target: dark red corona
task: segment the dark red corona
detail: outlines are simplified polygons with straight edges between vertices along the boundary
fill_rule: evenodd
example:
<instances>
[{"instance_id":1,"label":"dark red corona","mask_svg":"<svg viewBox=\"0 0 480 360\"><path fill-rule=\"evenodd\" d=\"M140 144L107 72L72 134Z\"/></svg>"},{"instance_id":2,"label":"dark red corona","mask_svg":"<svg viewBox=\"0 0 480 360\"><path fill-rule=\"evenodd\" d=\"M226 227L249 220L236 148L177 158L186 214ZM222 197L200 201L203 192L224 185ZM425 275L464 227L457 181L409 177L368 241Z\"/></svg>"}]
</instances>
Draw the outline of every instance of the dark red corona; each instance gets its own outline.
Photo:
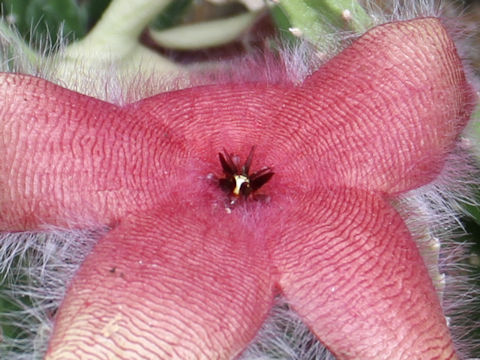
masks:
<instances>
[{"instance_id":1,"label":"dark red corona","mask_svg":"<svg viewBox=\"0 0 480 360\"><path fill-rule=\"evenodd\" d=\"M233 157L224 149L224 153L219 153L219 158L225 177L220 179L219 180L219 185L224 191L236 197L241 197L246 198L251 194L256 191L269 181L274 174L270 167L265 167L258 171L251 174L249 173L253 158L255 147L254 145L250 151L248 157L243 166L240 166L238 157Z\"/></svg>"}]
</instances>

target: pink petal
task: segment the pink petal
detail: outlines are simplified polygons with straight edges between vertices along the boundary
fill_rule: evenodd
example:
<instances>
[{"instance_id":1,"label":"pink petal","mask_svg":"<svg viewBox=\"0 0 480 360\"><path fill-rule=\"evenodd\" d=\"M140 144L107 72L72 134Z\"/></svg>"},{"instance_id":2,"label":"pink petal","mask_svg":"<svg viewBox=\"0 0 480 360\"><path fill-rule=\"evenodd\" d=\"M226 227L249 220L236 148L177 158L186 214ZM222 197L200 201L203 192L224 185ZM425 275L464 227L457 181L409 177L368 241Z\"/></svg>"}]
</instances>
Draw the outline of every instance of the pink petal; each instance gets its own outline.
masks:
<instances>
[{"instance_id":1,"label":"pink petal","mask_svg":"<svg viewBox=\"0 0 480 360\"><path fill-rule=\"evenodd\" d=\"M382 196L359 190L340 188L319 188L314 191L294 196L279 215L271 219L272 231L272 261L281 275L279 283L289 302L324 344L340 359L455 359L451 340L438 298L418 250L401 218Z\"/></svg>"},{"instance_id":2,"label":"pink petal","mask_svg":"<svg viewBox=\"0 0 480 360\"><path fill-rule=\"evenodd\" d=\"M252 145L257 145L258 153L256 161L259 166L272 166L277 174L270 187L286 193L321 183L335 185L340 184L394 194L418 187L431 181L437 176L449 151L471 115L475 96L466 79L455 46L438 19L428 18L389 24L374 28L316 72L300 88L259 83L200 87L159 95L130 106L139 116L156 118L159 123L169 124L190 149L190 155L211 162L210 168L215 168L216 154L224 148L245 158Z\"/></svg>"},{"instance_id":3,"label":"pink petal","mask_svg":"<svg viewBox=\"0 0 480 360\"><path fill-rule=\"evenodd\" d=\"M462 65L453 42L440 21L434 18L426 18L403 22L395 22L372 29L306 80L304 87L292 99L291 107L297 110L297 119L303 121L294 135L305 141L305 149L299 152L308 152L318 169L318 181L334 185L340 184L390 193L402 192L430 182L442 168L446 153L452 149L454 142L470 117L475 99L474 92L466 80Z\"/></svg>"},{"instance_id":4,"label":"pink petal","mask_svg":"<svg viewBox=\"0 0 480 360\"><path fill-rule=\"evenodd\" d=\"M104 358L121 359L226 359L238 355L253 337L264 320L273 300L273 290L264 242L253 230L246 229L240 218L226 214L224 209L211 208L193 199L178 198L161 204L149 215L129 217L99 242L76 276L60 309L46 359L65 359L73 357L88 359Z\"/></svg>"},{"instance_id":5,"label":"pink petal","mask_svg":"<svg viewBox=\"0 0 480 360\"><path fill-rule=\"evenodd\" d=\"M437 299L421 259L400 218L381 197L367 191L397 193L433 180L472 110L473 96L453 45L438 20L424 19L387 25L372 30L296 88L261 84L220 85L167 93L121 108L62 89L39 79L17 75L0 75L0 139L0 229L17 230L36 228L41 224L121 223L101 241L79 272L63 304L50 349L50 357L63 359L68 352L86 355L95 352L121 358L134 356L197 357L209 358L218 353L226 357L237 355L254 334L271 303L270 273L260 245L267 233L286 242L271 244L274 261L281 275L280 286L315 332L341 358L382 358L387 354L429 358L444 351L441 358L451 355L451 343ZM225 213L226 197L211 179L222 174L217 155L224 147L245 159L252 145L258 145L252 171L272 165L276 175L262 189L272 200ZM125 215L143 213L153 208L152 215ZM317 190L332 184L334 190ZM338 190L343 185L358 189Z\"/></svg>"},{"instance_id":6,"label":"pink petal","mask_svg":"<svg viewBox=\"0 0 480 360\"><path fill-rule=\"evenodd\" d=\"M167 137L159 137L139 118L134 118L118 107L62 88L41 79L15 74L0 74L0 229L5 230L26 230L38 228L39 224L53 224L63 226L75 226L96 223L111 223L127 212L150 207L166 184L162 179L165 163L160 161L148 162L146 157L160 159L159 153L150 149L166 148ZM160 126L157 133L163 133Z\"/></svg>"}]
</instances>

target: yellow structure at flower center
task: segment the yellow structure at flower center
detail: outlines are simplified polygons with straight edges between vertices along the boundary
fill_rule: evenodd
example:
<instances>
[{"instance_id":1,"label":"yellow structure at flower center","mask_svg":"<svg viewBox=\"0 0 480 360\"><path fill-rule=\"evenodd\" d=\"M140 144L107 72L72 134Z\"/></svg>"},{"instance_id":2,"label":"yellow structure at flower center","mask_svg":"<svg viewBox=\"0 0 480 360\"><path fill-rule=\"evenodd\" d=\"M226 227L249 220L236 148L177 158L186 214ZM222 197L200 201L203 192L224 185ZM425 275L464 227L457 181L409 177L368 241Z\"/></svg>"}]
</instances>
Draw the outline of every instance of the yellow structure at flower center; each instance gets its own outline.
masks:
<instances>
[{"instance_id":1,"label":"yellow structure at flower center","mask_svg":"<svg viewBox=\"0 0 480 360\"><path fill-rule=\"evenodd\" d=\"M247 176L239 174L235 174L234 176L235 182L235 186L232 192L234 196L240 196L241 192L240 193L243 184L247 184L245 185L247 188L250 187L250 180Z\"/></svg>"}]
</instances>

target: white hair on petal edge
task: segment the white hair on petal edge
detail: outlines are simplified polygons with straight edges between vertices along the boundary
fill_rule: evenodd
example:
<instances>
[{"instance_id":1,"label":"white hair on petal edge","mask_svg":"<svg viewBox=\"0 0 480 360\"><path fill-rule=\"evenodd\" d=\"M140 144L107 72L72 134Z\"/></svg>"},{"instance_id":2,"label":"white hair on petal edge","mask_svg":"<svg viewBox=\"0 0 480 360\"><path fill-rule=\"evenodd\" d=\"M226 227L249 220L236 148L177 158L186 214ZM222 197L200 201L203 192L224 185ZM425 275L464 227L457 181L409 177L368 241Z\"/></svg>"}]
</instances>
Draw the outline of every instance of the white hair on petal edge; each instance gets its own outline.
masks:
<instances>
[{"instance_id":1,"label":"white hair on petal edge","mask_svg":"<svg viewBox=\"0 0 480 360\"><path fill-rule=\"evenodd\" d=\"M456 148L449 156L441 174L434 182L405 194L400 197L396 206L403 216L417 243L419 249L429 270L430 275L439 295L449 327L458 351L462 358L467 358L472 351L479 351L478 339L472 339L468 334L480 326L477 320L472 319L471 314L472 310L479 307L479 300L480 293L471 276L472 268L469 263L468 244L461 238L466 234L460 218L465 215L462 204L476 206L474 192L480 185L479 176L480 172L472 156L469 141L464 138L458 143Z\"/></svg>"},{"instance_id":2,"label":"white hair on petal edge","mask_svg":"<svg viewBox=\"0 0 480 360\"><path fill-rule=\"evenodd\" d=\"M71 230L51 229L41 233L5 233L0 236L0 300L5 304L10 304L11 312L0 314L0 326L10 328L15 327L15 337L8 337L4 333L0 346L0 359L23 360L40 359L44 355L52 329L54 316L58 307L64 296L67 285L83 260L90 251L99 235L103 231Z\"/></svg>"},{"instance_id":3,"label":"white hair on petal edge","mask_svg":"<svg viewBox=\"0 0 480 360\"><path fill-rule=\"evenodd\" d=\"M445 1L425 0L411 0L389 1L383 1L379 3L374 1L364 0L360 0L359 2L366 10L369 15L373 18L376 25L394 21L411 19L419 17L430 16L440 16L445 15Z\"/></svg>"},{"instance_id":4,"label":"white hair on petal edge","mask_svg":"<svg viewBox=\"0 0 480 360\"><path fill-rule=\"evenodd\" d=\"M332 360L336 359L316 338L304 324L299 317L288 305L283 297L278 297L268 319L263 325L256 338L248 348L244 352L238 360L270 360L277 359L300 360L313 360L315 359Z\"/></svg>"},{"instance_id":5,"label":"white hair on petal edge","mask_svg":"<svg viewBox=\"0 0 480 360\"><path fill-rule=\"evenodd\" d=\"M66 45L66 41L63 34L63 26L59 27L56 43L52 43L51 36L43 37L39 37L35 35L35 26L32 25L30 32L30 41L27 45L21 35L16 28L5 19L1 19L2 23L0 27L0 71L5 72L14 72L36 76L49 80L51 80L52 68L55 64L55 58L54 54L62 52Z\"/></svg>"},{"instance_id":6,"label":"white hair on petal edge","mask_svg":"<svg viewBox=\"0 0 480 360\"><path fill-rule=\"evenodd\" d=\"M43 357L52 325L52 320L69 283L79 265L89 252L100 233L89 231L65 231L52 229L43 233L3 234L0 239L0 299L8 299L19 311L1 315L0 322L16 325L21 332L17 338L0 341L0 358L16 360L39 359ZM433 183L406 194L397 200L397 205L418 243L441 298L460 352L466 356L472 341L462 337L476 325L468 322L468 309L477 294L465 277L465 246L456 239L461 232L459 202L474 198L469 191L475 176L475 167L471 165L462 143L450 157L441 176ZM241 356L241 360L262 360L285 359L297 360L318 359L330 360L334 359L290 308L283 298L279 297L269 317L252 343ZM305 42L294 48L286 47L282 53L282 69L278 69L278 62L263 59L255 68L250 60L245 60L245 66L240 66L235 81L255 80L299 82L323 62L361 34L335 32L324 49L314 49ZM188 79L168 80L143 77L140 71L132 81L123 80L113 63L107 72L97 75L103 86L99 91L98 97L114 103L121 104L165 90L184 87L188 84L205 83L222 80L222 75L212 80L195 75ZM55 45L44 43L38 63L32 61L15 32L0 28L0 70L35 75L63 85L63 80L55 78L52 66L61 55L66 45L62 39ZM377 25L392 21L409 19L417 17L446 15L443 2L428 0L383 1L381 6L373 1L360 1ZM89 84L80 80L74 90L81 91ZM466 323L467 329L460 329ZM468 308L463 313L460 308Z\"/></svg>"}]
</instances>

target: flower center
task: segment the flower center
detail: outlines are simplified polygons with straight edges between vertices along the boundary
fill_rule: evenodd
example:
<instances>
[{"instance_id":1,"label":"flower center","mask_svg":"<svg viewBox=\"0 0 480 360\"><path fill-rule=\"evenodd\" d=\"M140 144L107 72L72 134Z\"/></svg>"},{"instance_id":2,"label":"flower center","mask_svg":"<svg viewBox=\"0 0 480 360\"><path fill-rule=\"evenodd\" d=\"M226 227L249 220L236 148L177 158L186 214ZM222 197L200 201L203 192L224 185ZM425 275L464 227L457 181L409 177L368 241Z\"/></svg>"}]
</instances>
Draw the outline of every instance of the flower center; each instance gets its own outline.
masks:
<instances>
[{"instance_id":1,"label":"flower center","mask_svg":"<svg viewBox=\"0 0 480 360\"><path fill-rule=\"evenodd\" d=\"M234 177L235 182L235 186L232 192L234 196L240 196L240 194L245 192L245 189L250 188L250 180L247 176L235 174Z\"/></svg>"},{"instance_id":2,"label":"flower center","mask_svg":"<svg viewBox=\"0 0 480 360\"><path fill-rule=\"evenodd\" d=\"M258 171L250 174L250 169L253 158L255 148L253 145L244 164L240 166L239 161L239 157L228 153L225 149L223 153L219 152L219 158L225 178L219 179L219 184L222 189L229 194L237 198L241 197L246 199L248 196L256 191L269 181L274 174L270 167L265 167Z\"/></svg>"}]
</instances>

